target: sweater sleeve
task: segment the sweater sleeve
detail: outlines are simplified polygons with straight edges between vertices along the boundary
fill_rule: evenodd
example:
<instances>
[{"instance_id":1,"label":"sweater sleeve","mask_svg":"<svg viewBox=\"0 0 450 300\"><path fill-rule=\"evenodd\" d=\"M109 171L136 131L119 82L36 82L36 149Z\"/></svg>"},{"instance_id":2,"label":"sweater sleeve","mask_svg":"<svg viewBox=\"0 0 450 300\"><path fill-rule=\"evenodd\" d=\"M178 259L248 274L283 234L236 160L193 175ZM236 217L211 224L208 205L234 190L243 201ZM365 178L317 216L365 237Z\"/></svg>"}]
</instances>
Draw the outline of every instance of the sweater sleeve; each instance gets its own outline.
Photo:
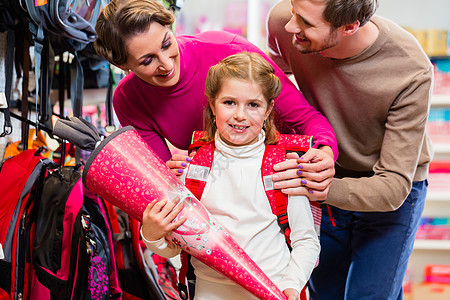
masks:
<instances>
[{"instance_id":1,"label":"sweater sleeve","mask_svg":"<svg viewBox=\"0 0 450 300\"><path fill-rule=\"evenodd\" d=\"M144 243L149 250L158 255L168 258L172 258L181 253L181 248L178 247L169 241L164 238L162 238L156 241L149 241L143 236L142 232L142 228L141 227L140 234Z\"/></svg>"},{"instance_id":2,"label":"sweater sleeve","mask_svg":"<svg viewBox=\"0 0 450 300\"><path fill-rule=\"evenodd\" d=\"M424 165L429 161L419 161L423 145L429 145L429 143L424 143L426 138L426 127L430 106L431 87L433 80L433 71L431 67L422 73L415 76L407 89L403 91L392 105L387 115L385 126L385 132L379 158L373 167L374 175L370 177L333 179L326 203L346 210L361 211L392 211L401 206L411 191L413 181L418 165ZM431 160L431 156L425 159ZM428 152L432 153L431 148Z\"/></svg>"},{"instance_id":3,"label":"sweater sleeve","mask_svg":"<svg viewBox=\"0 0 450 300\"><path fill-rule=\"evenodd\" d=\"M141 96L132 94L137 92L128 86L120 85L120 82L114 93L113 100L114 109L121 126L132 126L159 157L164 161L168 161L171 157L171 153L164 138L155 131L150 124L150 116L141 115L145 112L140 111L140 106L138 102ZM127 82L131 85L131 79ZM130 101L135 101L134 103L130 103Z\"/></svg>"},{"instance_id":4,"label":"sweater sleeve","mask_svg":"<svg viewBox=\"0 0 450 300\"><path fill-rule=\"evenodd\" d=\"M318 237L314 227L314 223L309 201L305 196L290 196L287 209L290 228L291 232L290 236L292 249L290 261L278 286L282 292L287 288L294 288L300 292L308 280L313 270L318 258L320 250L320 245Z\"/></svg>"}]
</instances>

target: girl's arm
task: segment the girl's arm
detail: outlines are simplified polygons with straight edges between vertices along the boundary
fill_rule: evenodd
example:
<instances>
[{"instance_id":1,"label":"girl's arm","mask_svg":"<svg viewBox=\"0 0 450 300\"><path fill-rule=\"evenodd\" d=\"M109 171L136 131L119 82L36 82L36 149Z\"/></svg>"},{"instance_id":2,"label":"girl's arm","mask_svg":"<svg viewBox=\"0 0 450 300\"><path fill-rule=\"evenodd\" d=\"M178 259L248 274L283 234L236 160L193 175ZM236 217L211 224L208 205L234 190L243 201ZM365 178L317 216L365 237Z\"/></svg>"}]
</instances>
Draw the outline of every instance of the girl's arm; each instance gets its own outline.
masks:
<instances>
[{"instance_id":1,"label":"girl's arm","mask_svg":"<svg viewBox=\"0 0 450 300\"><path fill-rule=\"evenodd\" d=\"M284 270L283 278L280 283L279 286L282 291L289 288L297 289L299 293L308 280L313 270L318 258L320 251L320 245L318 235L315 229L309 201L305 196L290 196L288 206L288 215L291 232L290 236L292 249L290 261L286 270Z\"/></svg>"},{"instance_id":2,"label":"girl's arm","mask_svg":"<svg viewBox=\"0 0 450 300\"><path fill-rule=\"evenodd\" d=\"M185 217L181 218L180 220L174 221L175 217L180 213L184 206L184 204L176 205L179 203L179 199L168 202L167 200L153 201L147 206L143 214L141 233L143 240L149 250L159 255L166 257L171 257L175 256L181 252L180 248L176 246L165 238L169 233L179 227L186 221Z\"/></svg>"}]
</instances>

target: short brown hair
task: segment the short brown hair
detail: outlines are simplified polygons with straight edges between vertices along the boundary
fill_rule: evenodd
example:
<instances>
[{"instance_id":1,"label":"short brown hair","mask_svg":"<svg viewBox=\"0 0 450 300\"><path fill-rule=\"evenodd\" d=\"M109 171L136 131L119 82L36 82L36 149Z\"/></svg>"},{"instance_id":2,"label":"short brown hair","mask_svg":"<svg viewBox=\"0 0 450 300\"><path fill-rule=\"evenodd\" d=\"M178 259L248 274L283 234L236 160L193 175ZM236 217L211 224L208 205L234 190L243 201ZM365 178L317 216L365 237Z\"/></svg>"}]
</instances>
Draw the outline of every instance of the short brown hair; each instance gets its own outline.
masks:
<instances>
[{"instance_id":1,"label":"short brown hair","mask_svg":"<svg viewBox=\"0 0 450 300\"><path fill-rule=\"evenodd\" d=\"M145 32L154 21L164 26L168 26L172 25L174 21L174 17L170 11L166 9L163 5L154 0L112 0L102 11L96 23L96 31L98 38L94 43L94 47L97 53L106 59L112 64L118 66L125 64L128 57L128 52L126 48L126 40L138 34Z\"/></svg>"},{"instance_id":2,"label":"short brown hair","mask_svg":"<svg viewBox=\"0 0 450 300\"><path fill-rule=\"evenodd\" d=\"M278 97L281 91L281 83L279 79L275 74L274 69L270 63L257 53L246 52L242 52L227 57L223 59L217 64L210 68L206 79L205 90L205 94L208 99L208 103L213 104L218 94L221 90L224 80L229 79L238 79L257 83L262 88L262 93L269 107L274 99ZM210 141L214 139L217 128L213 120L214 116L209 104L207 105L204 112L205 126L206 131L202 141ZM266 135L265 144L274 144L277 140L277 132L274 123L274 111L273 109L266 121L265 129Z\"/></svg>"},{"instance_id":3,"label":"short brown hair","mask_svg":"<svg viewBox=\"0 0 450 300\"><path fill-rule=\"evenodd\" d=\"M326 21L330 23L334 29L338 28L344 25L352 24L359 20L361 26L365 25L375 13L378 7L378 0L317 0L321 2L326 2L326 7L323 13L323 17Z\"/></svg>"}]
</instances>

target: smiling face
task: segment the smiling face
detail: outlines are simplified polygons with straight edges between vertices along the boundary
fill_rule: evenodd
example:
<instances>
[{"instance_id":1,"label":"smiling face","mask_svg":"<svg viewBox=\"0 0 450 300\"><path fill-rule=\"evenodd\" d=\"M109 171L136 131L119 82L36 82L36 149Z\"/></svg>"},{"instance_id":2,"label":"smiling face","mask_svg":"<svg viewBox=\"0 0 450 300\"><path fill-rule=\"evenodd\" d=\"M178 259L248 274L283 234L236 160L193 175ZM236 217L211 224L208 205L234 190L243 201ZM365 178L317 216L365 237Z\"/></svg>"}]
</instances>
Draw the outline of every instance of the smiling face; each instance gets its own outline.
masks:
<instances>
[{"instance_id":1,"label":"smiling face","mask_svg":"<svg viewBox=\"0 0 450 300\"><path fill-rule=\"evenodd\" d=\"M296 49L305 54L312 53L319 53L335 47L339 43L338 32L339 28L333 30L331 24L324 20L322 14L326 6L326 1L294 0L292 0L292 17L285 27L286 31L293 34L293 44Z\"/></svg>"},{"instance_id":2,"label":"smiling face","mask_svg":"<svg viewBox=\"0 0 450 300\"><path fill-rule=\"evenodd\" d=\"M212 103L210 101L210 106L213 113L216 118L216 126L222 139L228 144L234 146L240 146L249 145L255 143L266 119L269 115L273 107L273 100L269 106L263 95L261 87L257 84L251 81L247 81L232 78L223 80L221 89Z\"/></svg>"},{"instance_id":3,"label":"smiling face","mask_svg":"<svg viewBox=\"0 0 450 300\"><path fill-rule=\"evenodd\" d=\"M153 22L147 31L143 33L134 36L129 39L127 44L128 54L127 63L120 67L125 70L129 69L142 80L154 86L168 87L173 86L177 83L180 77L180 58L177 41L168 27L164 26L157 22Z\"/></svg>"}]
</instances>

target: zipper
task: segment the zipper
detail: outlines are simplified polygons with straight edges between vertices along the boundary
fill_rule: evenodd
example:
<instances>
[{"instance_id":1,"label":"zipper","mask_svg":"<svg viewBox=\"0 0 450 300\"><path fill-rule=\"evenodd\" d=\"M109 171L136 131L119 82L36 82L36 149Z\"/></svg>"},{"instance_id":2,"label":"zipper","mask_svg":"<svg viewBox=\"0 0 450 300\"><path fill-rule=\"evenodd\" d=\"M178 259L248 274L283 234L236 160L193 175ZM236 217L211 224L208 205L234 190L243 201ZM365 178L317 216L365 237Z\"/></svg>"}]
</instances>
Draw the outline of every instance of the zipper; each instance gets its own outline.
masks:
<instances>
[{"instance_id":1,"label":"zipper","mask_svg":"<svg viewBox=\"0 0 450 300\"><path fill-rule=\"evenodd\" d=\"M22 300L23 298L24 280L25 272L24 268L25 264L25 248L23 247L24 243L24 234L26 229L25 225L27 214L26 209L22 215L19 226L20 227L17 246L18 252L17 260L16 285L17 299Z\"/></svg>"}]
</instances>

